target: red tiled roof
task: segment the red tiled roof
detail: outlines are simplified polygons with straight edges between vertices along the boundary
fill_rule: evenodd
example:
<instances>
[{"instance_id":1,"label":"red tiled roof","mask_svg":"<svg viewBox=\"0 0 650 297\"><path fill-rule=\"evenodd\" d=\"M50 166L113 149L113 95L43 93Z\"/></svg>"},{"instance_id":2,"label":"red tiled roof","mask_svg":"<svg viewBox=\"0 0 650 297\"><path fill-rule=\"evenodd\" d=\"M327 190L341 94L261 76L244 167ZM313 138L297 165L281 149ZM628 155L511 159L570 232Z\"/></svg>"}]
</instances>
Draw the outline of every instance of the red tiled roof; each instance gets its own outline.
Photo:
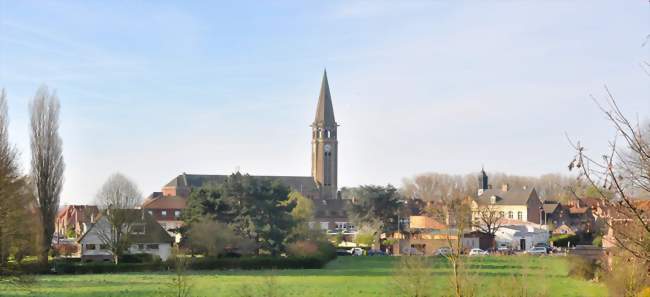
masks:
<instances>
[{"instance_id":1,"label":"red tiled roof","mask_svg":"<svg viewBox=\"0 0 650 297\"><path fill-rule=\"evenodd\" d=\"M162 196L160 197L151 199L147 199L142 205L142 209L186 209L187 199L177 196Z\"/></svg>"}]
</instances>

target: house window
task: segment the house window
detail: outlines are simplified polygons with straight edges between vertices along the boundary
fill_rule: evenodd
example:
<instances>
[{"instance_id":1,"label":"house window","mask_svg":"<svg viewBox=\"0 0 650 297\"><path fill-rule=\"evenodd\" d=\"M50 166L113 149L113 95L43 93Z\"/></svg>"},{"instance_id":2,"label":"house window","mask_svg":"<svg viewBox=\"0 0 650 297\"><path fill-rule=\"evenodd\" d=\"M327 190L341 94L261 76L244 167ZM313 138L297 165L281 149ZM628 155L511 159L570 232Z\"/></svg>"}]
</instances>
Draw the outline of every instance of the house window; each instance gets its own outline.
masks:
<instances>
[{"instance_id":1,"label":"house window","mask_svg":"<svg viewBox=\"0 0 650 297\"><path fill-rule=\"evenodd\" d=\"M517 214L517 219L519 220L523 220L523 214L520 210Z\"/></svg>"},{"instance_id":2,"label":"house window","mask_svg":"<svg viewBox=\"0 0 650 297\"><path fill-rule=\"evenodd\" d=\"M157 250L159 249L159 245L157 244L147 244L147 249L153 250Z\"/></svg>"},{"instance_id":3,"label":"house window","mask_svg":"<svg viewBox=\"0 0 650 297\"><path fill-rule=\"evenodd\" d=\"M174 216L177 218L179 218L181 215L181 211L179 210L175 210L174 212Z\"/></svg>"},{"instance_id":4,"label":"house window","mask_svg":"<svg viewBox=\"0 0 650 297\"><path fill-rule=\"evenodd\" d=\"M329 222L320 222L320 226L322 230L328 230L329 228Z\"/></svg>"},{"instance_id":5,"label":"house window","mask_svg":"<svg viewBox=\"0 0 650 297\"><path fill-rule=\"evenodd\" d=\"M167 211L166 210L162 210L161 212L161 216L167 216Z\"/></svg>"},{"instance_id":6,"label":"house window","mask_svg":"<svg viewBox=\"0 0 650 297\"><path fill-rule=\"evenodd\" d=\"M144 250L144 246L145 248L144 244L138 244L137 247L139 250Z\"/></svg>"},{"instance_id":7,"label":"house window","mask_svg":"<svg viewBox=\"0 0 650 297\"><path fill-rule=\"evenodd\" d=\"M508 217L509 219L513 219L513 211L509 211L508 213Z\"/></svg>"},{"instance_id":8,"label":"house window","mask_svg":"<svg viewBox=\"0 0 650 297\"><path fill-rule=\"evenodd\" d=\"M149 215L153 215L153 211L151 210L149 210L147 211Z\"/></svg>"},{"instance_id":9,"label":"house window","mask_svg":"<svg viewBox=\"0 0 650 297\"><path fill-rule=\"evenodd\" d=\"M342 230L347 228L348 226L347 222L336 222L336 227L338 230Z\"/></svg>"},{"instance_id":10,"label":"house window","mask_svg":"<svg viewBox=\"0 0 650 297\"><path fill-rule=\"evenodd\" d=\"M87 244L85 246L87 251L88 250L94 250L96 249L96 245L94 244Z\"/></svg>"},{"instance_id":11,"label":"house window","mask_svg":"<svg viewBox=\"0 0 650 297\"><path fill-rule=\"evenodd\" d=\"M131 234L145 234L145 224L135 224L131 226Z\"/></svg>"},{"instance_id":12,"label":"house window","mask_svg":"<svg viewBox=\"0 0 650 297\"><path fill-rule=\"evenodd\" d=\"M110 247L106 244L100 244L99 249L102 250L108 250L109 248Z\"/></svg>"},{"instance_id":13,"label":"house window","mask_svg":"<svg viewBox=\"0 0 650 297\"><path fill-rule=\"evenodd\" d=\"M499 213L499 217L501 218L505 217L505 215L504 211L500 211Z\"/></svg>"}]
</instances>

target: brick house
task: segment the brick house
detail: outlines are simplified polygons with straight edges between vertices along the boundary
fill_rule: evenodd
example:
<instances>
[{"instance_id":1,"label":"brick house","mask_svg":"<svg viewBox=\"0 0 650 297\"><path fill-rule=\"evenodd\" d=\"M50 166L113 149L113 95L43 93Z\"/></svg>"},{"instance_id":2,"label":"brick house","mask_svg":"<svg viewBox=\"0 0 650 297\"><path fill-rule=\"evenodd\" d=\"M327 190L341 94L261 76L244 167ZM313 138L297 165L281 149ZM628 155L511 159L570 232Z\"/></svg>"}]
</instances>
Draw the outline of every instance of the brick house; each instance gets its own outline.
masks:
<instances>
[{"instance_id":1,"label":"brick house","mask_svg":"<svg viewBox=\"0 0 650 297\"><path fill-rule=\"evenodd\" d=\"M97 206L93 205L68 205L61 209L58 213L55 220L55 238L57 239L74 238L75 239L79 237L86 231L90 224L94 223L94 219L98 216L99 210Z\"/></svg>"}]
</instances>

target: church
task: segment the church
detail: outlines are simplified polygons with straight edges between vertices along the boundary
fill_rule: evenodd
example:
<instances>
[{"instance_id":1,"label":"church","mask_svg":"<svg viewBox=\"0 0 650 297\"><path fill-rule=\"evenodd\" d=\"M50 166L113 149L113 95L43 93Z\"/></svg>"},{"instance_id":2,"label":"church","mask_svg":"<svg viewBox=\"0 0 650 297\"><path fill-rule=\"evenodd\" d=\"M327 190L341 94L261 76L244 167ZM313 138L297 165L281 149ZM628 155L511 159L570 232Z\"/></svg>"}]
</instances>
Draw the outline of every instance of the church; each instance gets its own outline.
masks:
<instances>
[{"instance_id":1,"label":"church","mask_svg":"<svg viewBox=\"0 0 650 297\"><path fill-rule=\"evenodd\" d=\"M311 153L311 176L256 176L254 177L279 180L290 188L313 200L315 207L315 219L312 226L331 231L348 231L353 227L349 225L345 209L345 202L341 198L338 189L338 146L337 133L338 125L335 119L333 105L326 70L323 75L314 121L311 126L312 130ZM181 214L185 208L192 189L197 189L209 184L219 184L224 182L229 175L206 175L181 173L163 186L161 191L152 193L142 204L142 208L148 211L167 230L176 229L182 225Z\"/></svg>"}]
</instances>

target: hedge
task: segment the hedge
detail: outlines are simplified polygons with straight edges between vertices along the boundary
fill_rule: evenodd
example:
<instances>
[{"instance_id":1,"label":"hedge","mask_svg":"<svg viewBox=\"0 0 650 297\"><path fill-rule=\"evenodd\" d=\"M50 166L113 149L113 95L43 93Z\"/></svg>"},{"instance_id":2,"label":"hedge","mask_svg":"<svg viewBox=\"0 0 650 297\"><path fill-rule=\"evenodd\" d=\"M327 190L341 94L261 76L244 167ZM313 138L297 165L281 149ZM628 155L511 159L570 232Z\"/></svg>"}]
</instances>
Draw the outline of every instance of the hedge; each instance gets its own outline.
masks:
<instances>
[{"instance_id":1,"label":"hedge","mask_svg":"<svg viewBox=\"0 0 650 297\"><path fill-rule=\"evenodd\" d=\"M225 258L195 258L189 261L188 268L194 270L215 270L238 269L249 270L272 269L318 269L324 267L330 259L323 257L288 257L284 258L280 257L261 256L259 257ZM51 272L59 274L92 274L113 273L136 272L143 272L166 271L172 269L174 265L173 261L166 262L136 263L121 263L116 265L111 263L98 262L96 263L72 263L60 262L52 263L52 268Z\"/></svg>"}]
</instances>

